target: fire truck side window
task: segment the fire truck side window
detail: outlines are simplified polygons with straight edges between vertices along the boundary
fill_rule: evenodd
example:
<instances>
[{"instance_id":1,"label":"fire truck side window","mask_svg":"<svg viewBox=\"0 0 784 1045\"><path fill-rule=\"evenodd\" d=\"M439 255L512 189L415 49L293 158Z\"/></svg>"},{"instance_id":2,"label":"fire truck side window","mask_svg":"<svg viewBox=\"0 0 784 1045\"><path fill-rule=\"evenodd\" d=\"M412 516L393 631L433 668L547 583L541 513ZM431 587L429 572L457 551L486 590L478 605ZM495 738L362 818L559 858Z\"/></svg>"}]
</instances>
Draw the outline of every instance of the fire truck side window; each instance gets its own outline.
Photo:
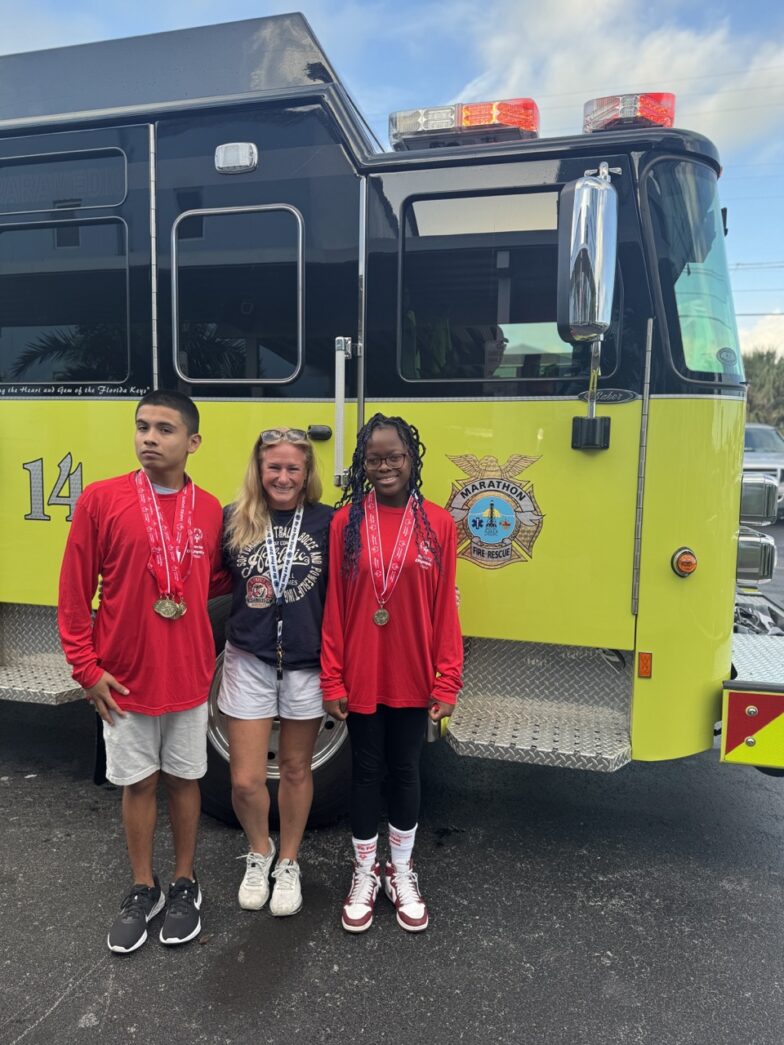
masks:
<instances>
[{"instance_id":1,"label":"fire truck side window","mask_svg":"<svg viewBox=\"0 0 784 1045\"><path fill-rule=\"evenodd\" d=\"M400 373L406 380L549 380L576 376L585 368L585 353L575 352L559 338L556 326L557 192L543 192L447 198L416 199L409 202L404 213L402 312L400 324Z\"/></svg>"},{"instance_id":2,"label":"fire truck side window","mask_svg":"<svg viewBox=\"0 0 784 1045\"><path fill-rule=\"evenodd\" d=\"M50 383L63 382L123 382L129 370L128 271L127 226L118 219L84 219L0 228L0 382Z\"/></svg>"},{"instance_id":3,"label":"fire truck side window","mask_svg":"<svg viewBox=\"0 0 784 1045\"><path fill-rule=\"evenodd\" d=\"M66 157L61 155L13 158L0 162L0 214L9 215L66 209L70 210L121 205L126 195L126 162L124 154L117 148L74 153Z\"/></svg>"},{"instance_id":4,"label":"fire truck side window","mask_svg":"<svg viewBox=\"0 0 784 1045\"><path fill-rule=\"evenodd\" d=\"M302 246L297 220L291 211L280 209L221 214L200 213L181 219L177 226L177 308L178 316L176 356L180 372L190 380L203 381L232 379L257 383L272 379L284 380L294 375L300 360L300 307L297 276Z\"/></svg>"}]
</instances>

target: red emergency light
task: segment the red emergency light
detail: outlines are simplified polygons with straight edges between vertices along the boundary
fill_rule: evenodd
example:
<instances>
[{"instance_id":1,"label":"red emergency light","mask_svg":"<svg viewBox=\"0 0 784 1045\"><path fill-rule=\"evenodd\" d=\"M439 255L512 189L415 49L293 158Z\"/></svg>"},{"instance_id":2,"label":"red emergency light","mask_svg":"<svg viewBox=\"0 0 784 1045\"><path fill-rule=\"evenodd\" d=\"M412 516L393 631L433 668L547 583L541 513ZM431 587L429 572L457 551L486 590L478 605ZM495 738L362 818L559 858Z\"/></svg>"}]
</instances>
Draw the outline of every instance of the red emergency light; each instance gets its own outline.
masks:
<instances>
[{"instance_id":1,"label":"red emergency light","mask_svg":"<svg viewBox=\"0 0 784 1045\"><path fill-rule=\"evenodd\" d=\"M614 129L653 126L672 127L674 122L675 108L675 95L671 93L654 93L649 92L621 95L612 95L590 100L584 106L583 132L588 133Z\"/></svg>"}]
</instances>

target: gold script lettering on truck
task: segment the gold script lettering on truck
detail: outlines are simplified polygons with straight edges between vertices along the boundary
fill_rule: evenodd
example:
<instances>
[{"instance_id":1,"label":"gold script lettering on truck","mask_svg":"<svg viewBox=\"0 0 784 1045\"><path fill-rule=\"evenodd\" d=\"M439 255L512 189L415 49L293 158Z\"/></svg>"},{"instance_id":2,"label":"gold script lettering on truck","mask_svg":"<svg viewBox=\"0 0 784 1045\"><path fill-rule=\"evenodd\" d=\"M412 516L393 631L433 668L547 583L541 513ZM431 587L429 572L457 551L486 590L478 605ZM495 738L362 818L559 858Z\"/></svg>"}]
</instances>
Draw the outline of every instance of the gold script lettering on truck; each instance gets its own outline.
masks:
<instances>
[{"instance_id":1,"label":"gold script lettering on truck","mask_svg":"<svg viewBox=\"0 0 784 1045\"><path fill-rule=\"evenodd\" d=\"M457 754L606 772L717 748L725 762L784 767L784 611L760 592L775 566L775 543L763 527L775 520L778 477L742 473L745 383L726 262L718 151L704 136L676 127L674 95L641 93L587 100L580 134L543 139L536 102L529 98L450 104L393 113L388 124L391 149L382 149L303 16L295 14L0 57L0 451L4 484L0 573L0 698L54 705L81 698L59 646L55 620L59 566L75 505L86 484L136 468L131 435L135 402L151 388L180 388L198 402L205 442L192 462L193 478L228 504L241 482L248 450L262 426L295 425L311 432L329 500L338 498L358 429L375 411L416 424L427 447L424 495L450 511L457 530L460 615L465 641L464 689L442 736ZM230 815L226 728L216 704L227 612L225 598L211 604L216 650L205 807ZM342 804L348 761L344 724L324 718L314 757L316 820ZM277 733L272 731L268 775L276 777Z\"/></svg>"}]
</instances>

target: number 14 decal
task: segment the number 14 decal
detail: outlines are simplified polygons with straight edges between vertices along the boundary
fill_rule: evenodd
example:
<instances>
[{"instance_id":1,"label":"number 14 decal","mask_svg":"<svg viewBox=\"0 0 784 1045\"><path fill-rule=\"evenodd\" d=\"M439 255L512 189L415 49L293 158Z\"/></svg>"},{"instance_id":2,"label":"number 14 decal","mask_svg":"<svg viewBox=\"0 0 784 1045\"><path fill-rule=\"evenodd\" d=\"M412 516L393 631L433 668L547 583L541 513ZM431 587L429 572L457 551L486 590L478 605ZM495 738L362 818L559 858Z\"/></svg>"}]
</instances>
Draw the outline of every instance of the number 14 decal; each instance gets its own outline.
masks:
<instances>
[{"instance_id":1,"label":"number 14 decal","mask_svg":"<svg viewBox=\"0 0 784 1045\"><path fill-rule=\"evenodd\" d=\"M67 453L58 464L59 475L48 497L44 501L44 465L42 457L21 465L29 473L30 491L30 512L24 516L25 520L38 521L49 521L52 517L45 512L45 503L50 506L66 506L70 509L65 521L71 521L76 502L82 491L83 486L82 475L82 463L73 468L73 461L71 453ZM68 493L64 495L63 491L67 484Z\"/></svg>"}]
</instances>

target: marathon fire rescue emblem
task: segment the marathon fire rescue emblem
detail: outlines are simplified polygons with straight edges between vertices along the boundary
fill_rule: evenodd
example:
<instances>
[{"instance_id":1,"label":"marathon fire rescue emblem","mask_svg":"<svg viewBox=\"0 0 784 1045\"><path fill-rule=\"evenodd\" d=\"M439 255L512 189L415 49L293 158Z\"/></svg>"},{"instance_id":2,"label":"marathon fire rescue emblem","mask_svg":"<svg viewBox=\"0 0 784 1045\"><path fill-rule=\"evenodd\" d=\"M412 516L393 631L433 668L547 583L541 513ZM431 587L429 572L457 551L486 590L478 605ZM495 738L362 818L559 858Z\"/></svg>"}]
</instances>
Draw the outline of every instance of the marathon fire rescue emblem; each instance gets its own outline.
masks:
<instances>
[{"instance_id":1,"label":"marathon fire rescue emblem","mask_svg":"<svg viewBox=\"0 0 784 1045\"><path fill-rule=\"evenodd\" d=\"M534 544L542 528L543 516L535 498L533 484L520 478L524 471L540 458L514 454L502 466L494 456L485 456L480 460L474 454L448 457L468 477L453 482L451 494L446 507L453 517L457 526L458 558L464 558L484 568L495 569L532 558Z\"/></svg>"}]
</instances>

